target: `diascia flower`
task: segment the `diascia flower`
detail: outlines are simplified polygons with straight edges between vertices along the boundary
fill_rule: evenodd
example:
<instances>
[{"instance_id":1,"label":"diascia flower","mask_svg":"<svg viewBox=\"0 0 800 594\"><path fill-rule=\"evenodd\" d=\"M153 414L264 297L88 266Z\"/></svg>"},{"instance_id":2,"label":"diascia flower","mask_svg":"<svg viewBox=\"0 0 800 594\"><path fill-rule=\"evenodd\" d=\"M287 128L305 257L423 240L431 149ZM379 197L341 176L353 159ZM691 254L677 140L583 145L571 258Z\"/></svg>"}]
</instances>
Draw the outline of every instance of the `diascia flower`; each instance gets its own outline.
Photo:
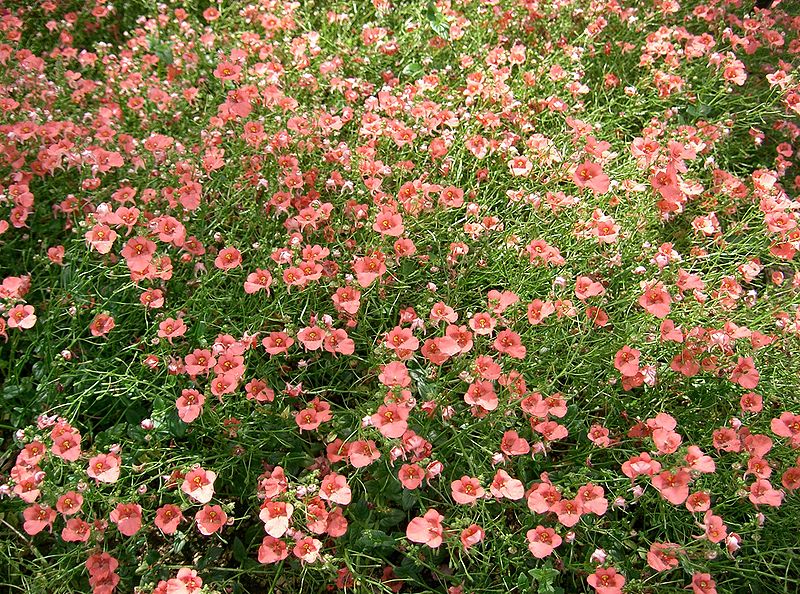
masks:
<instances>
[{"instance_id":1,"label":"diascia flower","mask_svg":"<svg viewBox=\"0 0 800 594\"><path fill-rule=\"evenodd\" d=\"M207 536L220 530L226 524L228 517L222 508L218 505L206 505L198 511L195 517L197 523L198 529L203 535Z\"/></svg>"},{"instance_id":2,"label":"diascia flower","mask_svg":"<svg viewBox=\"0 0 800 594\"><path fill-rule=\"evenodd\" d=\"M456 503L463 504L474 504L476 500L483 497L485 492L479 481L473 477L463 476L461 478L451 483L451 493L453 498Z\"/></svg>"},{"instance_id":3,"label":"diascia flower","mask_svg":"<svg viewBox=\"0 0 800 594\"><path fill-rule=\"evenodd\" d=\"M176 406L179 418L185 423L190 423L197 419L202 412L205 398L200 392L194 389L183 389L180 396L176 401Z\"/></svg>"},{"instance_id":4,"label":"diascia flower","mask_svg":"<svg viewBox=\"0 0 800 594\"><path fill-rule=\"evenodd\" d=\"M444 529L441 522L445 518L441 514L434 509L430 509L421 517L416 517L409 522L406 531L407 538L413 542L424 544L432 548L437 548L443 543L443 533Z\"/></svg>"},{"instance_id":5,"label":"diascia flower","mask_svg":"<svg viewBox=\"0 0 800 594\"><path fill-rule=\"evenodd\" d=\"M171 345L173 339L184 335L188 328L182 319L165 318L159 325L158 333L157 334L159 338L166 338Z\"/></svg>"},{"instance_id":6,"label":"diascia flower","mask_svg":"<svg viewBox=\"0 0 800 594\"><path fill-rule=\"evenodd\" d=\"M173 534L177 529L180 522L184 521L184 517L179 506L172 504L167 504L157 509L156 513L154 523L164 534L169 535Z\"/></svg>"},{"instance_id":7,"label":"diascia flower","mask_svg":"<svg viewBox=\"0 0 800 594\"><path fill-rule=\"evenodd\" d=\"M289 522L294 510L293 504L275 501L267 501L263 505L259 514L259 518L264 522L264 528L266 533L275 538L280 538L285 534L289 527Z\"/></svg>"},{"instance_id":8,"label":"diascia flower","mask_svg":"<svg viewBox=\"0 0 800 594\"><path fill-rule=\"evenodd\" d=\"M125 536L131 537L138 532L142 525L142 509L139 504L131 503L119 503L110 515L111 521L115 523L120 532Z\"/></svg>"},{"instance_id":9,"label":"diascia flower","mask_svg":"<svg viewBox=\"0 0 800 594\"><path fill-rule=\"evenodd\" d=\"M304 537L298 541L292 551L295 556L305 563L313 563L318 559L320 551L322 547L322 543L318 540L311 537Z\"/></svg>"},{"instance_id":10,"label":"diascia flower","mask_svg":"<svg viewBox=\"0 0 800 594\"><path fill-rule=\"evenodd\" d=\"M345 477L334 472L326 475L321 484L320 489L320 498L340 505L348 505L351 501L352 496L350 488Z\"/></svg>"},{"instance_id":11,"label":"diascia flower","mask_svg":"<svg viewBox=\"0 0 800 594\"><path fill-rule=\"evenodd\" d=\"M554 530L540 525L535 528L527 531L528 548L535 557L542 559L550 555L562 542L562 539Z\"/></svg>"},{"instance_id":12,"label":"diascia flower","mask_svg":"<svg viewBox=\"0 0 800 594\"><path fill-rule=\"evenodd\" d=\"M460 536L460 540L465 550L467 550L473 546L483 541L485 537L485 532L482 527L476 524L472 524L461 532Z\"/></svg>"},{"instance_id":13,"label":"diascia flower","mask_svg":"<svg viewBox=\"0 0 800 594\"><path fill-rule=\"evenodd\" d=\"M625 581L625 577L617 573L616 568L602 568L598 567L592 575L588 576L587 581L595 590L597 594L621 594Z\"/></svg>"},{"instance_id":14,"label":"diascia flower","mask_svg":"<svg viewBox=\"0 0 800 594\"><path fill-rule=\"evenodd\" d=\"M100 454L91 458L88 464L87 473L90 478L94 478L97 482L110 483L114 483L119 479L121 461L119 455L115 454Z\"/></svg>"},{"instance_id":15,"label":"diascia flower","mask_svg":"<svg viewBox=\"0 0 800 594\"><path fill-rule=\"evenodd\" d=\"M258 551L258 559L259 563L266 564L276 563L288 557L288 548L285 542L267 534L263 539Z\"/></svg>"},{"instance_id":16,"label":"diascia flower","mask_svg":"<svg viewBox=\"0 0 800 594\"><path fill-rule=\"evenodd\" d=\"M23 529L28 535L33 536L39 533L45 528L52 529L52 524L57 516L56 511L45 505L33 504L24 510L23 515L24 520Z\"/></svg>"},{"instance_id":17,"label":"diascia flower","mask_svg":"<svg viewBox=\"0 0 800 594\"><path fill-rule=\"evenodd\" d=\"M189 496L189 498L201 504L208 503L212 498L214 494L214 482L217 476L213 471L204 470L201 466L192 470L187 473L181 486L181 490Z\"/></svg>"},{"instance_id":18,"label":"diascia flower","mask_svg":"<svg viewBox=\"0 0 800 594\"><path fill-rule=\"evenodd\" d=\"M601 166L593 162L587 161L582 163L577 167L573 176L573 180L578 187L582 188L587 187L595 194L604 194L609 190L610 184L610 179L603 171Z\"/></svg>"},{"instance_id":19,"label":"diascia flower","mask_svg":"<svg viewBox=\"0 0 800 594\"><path fill-rule=\"evenodd\" d=\"M18 328L21 330L29 329L33 327L37 321L37 317L34 313L34 306L21 304L15 306L8 311L8 326L11 328Z\"/></svg>"},{"instance_id":20,"label":"diascia flower","mask_svg":"<svg viewBox=\"0 0 800 594\"><path fill-rule=\"evenodd\" d=\"M214 263L217 268L225 271L240 267L242 260L241 254L238 249L232 247L228 247L221 250L220 251L215 259Z\"/></svg>"}]
</instances>

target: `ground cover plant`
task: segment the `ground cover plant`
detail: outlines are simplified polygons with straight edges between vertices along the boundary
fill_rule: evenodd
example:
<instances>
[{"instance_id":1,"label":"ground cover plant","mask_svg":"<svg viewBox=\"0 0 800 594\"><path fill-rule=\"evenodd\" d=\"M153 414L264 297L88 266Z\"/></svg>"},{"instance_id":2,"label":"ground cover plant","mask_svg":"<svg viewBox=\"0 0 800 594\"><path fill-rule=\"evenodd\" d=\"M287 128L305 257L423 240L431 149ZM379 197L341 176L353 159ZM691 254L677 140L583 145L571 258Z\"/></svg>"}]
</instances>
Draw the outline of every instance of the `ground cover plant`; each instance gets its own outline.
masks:
<instances>
[{"instance_id":1,"label":"ground cover plant","mask_svg":"<svg viewBox=\"0 0 800 594\"><path fill-rule=\"evenodd\" d=\"M594 593L772 593L800 591L800 294L797 141L800 134L800 11L795 3L709 0L376 0L104 2L2 0L0 10L0 581L3 592L188 594L287 592Z\"/></svg>"}]
</instances>

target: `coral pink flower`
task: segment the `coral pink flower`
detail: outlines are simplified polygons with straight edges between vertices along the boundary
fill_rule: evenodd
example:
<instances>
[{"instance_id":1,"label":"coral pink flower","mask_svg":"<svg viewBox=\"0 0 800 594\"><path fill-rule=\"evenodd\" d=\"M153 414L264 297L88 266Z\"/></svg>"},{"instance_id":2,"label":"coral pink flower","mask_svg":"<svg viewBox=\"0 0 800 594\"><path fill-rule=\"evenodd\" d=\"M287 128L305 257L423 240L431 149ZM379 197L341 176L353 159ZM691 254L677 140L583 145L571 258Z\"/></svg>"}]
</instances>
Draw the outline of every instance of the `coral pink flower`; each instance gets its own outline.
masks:
<instances>
[{"instance_id":1,"label":"coral pink flower","mask_svg":"<svg viewBox=\"0 0 800 594\"><path fill-rule=\"evenodd\" d=\"M710 510L705 512L703 523L705 530L705 535L712 543L718 543L726 539L727 533L727 527L723 522L722 518L715 515Z\"/></svg>"},{"instance_id":2,"label":"coral pink flower","mask_svg":"<svg viewBox=\"0 0 800 594\"><path fill-rule=\"evenodd\" d=\"M594 588L597 594L621 594L626 580L621 574L618 574L615 568L602 568L598 567L592 575L588 576L587 581L590 586Z\"/></svg>"},{"instance_id":3,"label":"coral pink flower","mask_svg":"<svg viewBox=\"0 0 800 594\"><path fill-rule=\"evenodd\" d=\"M425 470L416 464L403 464L398 473L398 478L404 488L413 490L419 487L425 477Z\"/></svg>"},{"instance_id":4,"label":"coral pink flower","mask_svg":"<svg viewBox=\"0 0 800 594\"><path fill-rule=\"evenodd\" d=\"M80 448L81 435L76 431L64 433L54 438L51 450L55 455L66 461L71 462L77 461L81 454L81 446Z\"/></svg>"},{"instance_id":5,"label":"coral pink flower","mask_svg":"<svg viewBox=\"0 0 800 594\"><path fill-rule=\"evenodd\" d=\"M388 387L408 387L411 383L411 378L405 365L399 361L393 361L382 367L378 378L381 383Z\"/></svg>"},{"instance_id":6,"label":"coral pink flower","mask_svg":"<svg viewBox=\"0 0 800 594\"><path fill-rule=\"evenodd\" d=\"M716 469L715 463L711 457L706 455L696 446L692 445L687 448L687 453L684 458L687 464L688 469L703 473L713 473Z\"/></svg>"},{"instance_id":7,"label":"coral pink flower","mask_svg":"<svg viewBox=\"0 0 800 594\"><path fill-rule=\"evenodd\" d=\"M688 510L694 513L702 513L710 509L711 502L708 493L701 491L697 491L697 492L690 494L685 503Z\"/></svg>"},{"instance_id":8,"label":"coral pink flower","mask_svg":"<svg viewBox=\"0 0 800 594\"><path fill-rule=\"evenodd\" d=\"M510 476L506 471L499 469L496 473L494 478L490 486L490 490L493 496L497 498L506 498L512 500L518 500L524 498L525 490L524 486L521 481Z\"/></svg>"},{"instance_id":9,"label":"coral pink flower","mask_svg":"<svg viewBox=\"0 0 800 594\"><path fill-rule=\"evenodd\" d=\"M351 490L347 483L346 477L335 473L329 473L322 481L320 489L320 498L339 505L348 505L352 500Z\"/></svg>"},{"instance_id":10,"label":"coral pink flower","mask_svg":"<svg viewBox=\"0 0 800 594\"><path fill-rule=\"evenodd\" d=\"M602 487L589 483L578 488L576 499L582 512L583 513L593 513L596 515L601 516L606 513L608 506L608 502L605 498L605 493Z\"/></svg>"},{"instance_id":11,"label":"coral pink flower","mask_svg":"<svg viewBox=\"0 0 800 594\"><path fill-rule=\"evenodd\" d=\"M648 453L643 453L630 459L622 464L622 472L629 478L633 479L638 476L643 475L653 476L661 470L661 466L660 462L653 460Z\"/></svg>"},{"instance_id":12,"label":"coral pink flower","mask_svg":"<svg viewBox=\"0 0 800 594\"><path fill-rule=\"evenodd\" d=\"M318 540L310 537L304 537L297 542L292 552L296 557L305 563L314 563L319 557L320 551L322 547L322 543Z\"/></svg>"},{"instance_id":13,"label":"coral pink flower","mask_svg":"<svg viewBox=\"0 0 800 594\"><path fill-rule=\"evenodd\" d=\"M241 76L242 67L239 65L229 61L224 61L219 63L213 72L214 76L220 80L238 82Z\"/></svg>"},{"instance_id":14,"label":"coral pink flower","mask_svg":"<svg viewBox=\"0 0 800 594\"><path fill-rule=\"evenodd\" d=\"M263 539L258 551L258 562L264 564L270 564L279 562L287 558L288 554L288 548L285 542L267 534Z\"/></svg>"},{"instance_id":15,"label":"coral pink flower","mask_svg":"<svg viewBox=\"0 0 800 594\"><path fill-rule=\"evenodd\" d=\"M264 289L269 296L269 289L273 281L271 273L265 269L256 269L256 271L249 274L244 284L244 289L247 294L253 294Z\"/></svg>"},{"instance_id":16,"label":"coral pink flower","mask_svg":"<svg viewBox=\"0 0 800 594\"><path fill-rule=\"evenodd\" d=\"M760 378L759 373L755 367L752 357L739 357L736 365L733 369L730 376L730 381L738 384L744 388L752 390L757 386Z\"/></svg>"},{"instance_id":17,"label":"coral pink flower","mask_svg":"<svg viewBox=\"0 0 800 594\"><path fill-rule=\"evenodd\" d=\"M371 416L372 424L377 427L383 436L389 438L398 438L402 436L408 428L407 420L409 415L409 411L407 407L394 404L380 406L376 413Z\"/></svg>"},{"instance_id":18,"label":"coral pink flower","mask_svg":"<svg viewBox=\"0 0 800 594\"><path fill-rule=\"evenodd\" d=\"M56 511L45 505L33 504L25 509L23 513L24 522L23 529L28 535L33 536L37 534L46 528L52 528L52 524L57 516Z\"/></svg>"},{"instance_id":19,"label":"coral pink flower","mask_svg":"<svg viewBox=\"0 0 800 594\"><path fill-rule=\"evenodd\" d=\"M327 352L348 355L352 355L355 350L355 342L350 338L345 330L333 328L329 332L323 341L323 347Z\"/></svg>"},{"instance_id":20,"label":"coral pink flower","mask_svg":"<svg viewBox=\"0 0 800 594\"><path fill-rule=\"evenodd\" d=\"M114 242L118 236L117 233L105 225L97 224L90 230L86 232L85 237L86 241L90 248L95 250L101 254L106 254L110 252Z\"/></svg>"},{"instance_id":21,"label":"coral pink flower","mask_svg":"<svg viewBox=\"0 0 800 594\"><path fill-rule=\"evenodd\" d=\"M206 505L198 511L195 517L200 534L207 536L220 530L227 522L228 516L219 505Z\"/></svg>"},{"instance_id":22,"label":"coral pink flower","mask_svg":"<svg viewBox=\"0 0 800 594\"><path fill-rule=\"evenodd\" d=\"M183 320L179 318L177 320L170 317L163 320L159 325L159 329L157 334L159 338L166 338L171 345L173 339L184 335L187 331L187 327Z\"/></svg>"},{"instance_id":23,"label":"coral pink flower","mask_svg":"<svg viewBox=\"0 0 800 594\"><path fill-rule=\"evenodd\" d=\"M652 569L658 572L666 571L674 568L678 566L679 562L677 555L680 549L679 545L668 542L659 543L655 542L651 544L650 549L647 555L647 563Z\"/></svg>"},{"instance_id":24,"label":"coral pink flower","mask_svg":"<svg viewBox=\"0 0 800 594\"><path fill-rule=\"evenodd\" d=\"M527 531L526 535L528 542L528 547L530 551L536 558L543 559L550 555L562 542L562 538L556 533L554 529L545 527L540 525L535 528Z\"/></svg>"},{"instance_id":25,"label":"coral pink flower","mask_svg":"<svg viewBox=\"0 0 800 594\"><path fill-rule=\"evenodd\" d=\"M604 194L609 190L610 184L610 179L603 171L599 164L588 161L582 163L577 167L573 176L573 180L578 187L582 188L587 187L595 194Z\"/></svg>"},{"instance_id":26,"label":"coral pink flower","mask_svg":"<svg viewBox=\"0 0 800 594\"><path fill-rule=\"evenodd\" d=\"M499 401L494 389L492 382L488 381L476 381L470 385L464 397L464 401L471 406L479 406L488 411L494 410L499 406Z\"/></svg>"},{"instance_id":27,"label":"coral pink flower","mask_svg":"<svg viewBox=\"0 0 800 594\"><path fill-rule=\"evenodd\" d=\"M110 332L115 326L114 318L107 314L101 313L96 316L90 325L90 332L94 337L104 336Z\"/></svg>"},{"instance_id":28,"label":"coral pink flower","mask_svg":"<svg viewBox=\"0 0 800 594\"><path fill-rule=\"evenodd\" d=\"M99 482L110 483L114 483L119 479L121 460L117 454L99 454L89 460L87 471L88 476Z\"/></svg>"},{"instance_id":29,"label":"coral pink flower","mask_svg":"<svg viewBox=\"0 0 800 594\"><path fill-rule=\"evenodd\" d=\"M179 506L172 504L167 504L157 509L154 522L157 528L159 528L164 534L169 535L173 534L177 529L180 522L184 521L184 517Z\"/></svg>"},{"instance_id":30,"label":"coral pink flower","mask_svg":"<svg viewBox=\"0 0 800 594\"><path fill-rule=\"evenodd\" d=\"M641 352L626 345L622 349L617 352L615 356L614 363L615 368L624 376L633 377L639 372L639 359Z\"/></svg>"},{"instance_id":31,"label":"coral pink flower","mask_svg":"<svg viewBox=\"0 0 800 594\"><path fill-rule=\"evenodd\" d=\"M8 328L18 328L21 330L27 330L33 327L36 322L36 315L32 305L16 305L9 310L8 311Z\"/></svg>"},{"instance_id":32,"label":"coral pink flower","mask_svg":"<svg viewBox=\"0 0 800 594\"><path fill-rule=\"evenodd\" d=\"M380 453L374 441L372 440L359 440L351 443L348 449L348 459L351 465L357 468L365 467L369 465L380 457Z\"/></svg>"},{"instance_id":33,"label":"coral pink flower","mask_svg":"<svg viewBox=\"0 0 800 594\"><path fill-rule=\"evenodd\" d=\"M525 439L520 437L516 431L511 430L504 432L500 445L501 451L508 456L527 455L530 451L530 445Z\"/></svg>"},{"instance_id":34,"label":"coral pink flower","mask_svg":"<svg viewBox=\"0 0 800 594\"><path fill-rule=\"evenodd\" d=\"M716 585L710 574L704 573L697 573L692 576L691 586L694 594L717 594Z\"/></svg>"},{"instance_id":35,"label":"coral pink flower","mask_svg":"<svg viewBox=\"0 0 800 594\"><path fill-rule=\"evenodd\" d=\"M434 509L430 509L421 517L416 517L409 522L406 531L407 538L412 542L424 544L432 548L437 548L443 543L443 533L444 529L441 522L445 518Z\"/></svg>"},{"instance_id":36,"label":"coral pink flower","mask_svg":"<svg viewBox=\"0 0 800 594\"><path fill-rule=\"evenodd\" d=\"M671 299L670 295L660 281L646 286L643 293L638 302L646 311L659 318L665 318L670 312L670 307Z\"/></svg>"},{"instance_id":37,"label":"coral pink flower","mask_svg":"<svg viewBox=\"0 0 800 594\"><path fill-rule=\"evenodd\" d=\"M192 389L183 389L180 396L176 401L176 406L179 418L185 423L190 423L197 419L202 412L205 398L198 390Z\"/></svg>"},{"instance_id":38,"label":"coral pink flower","mask_svg":"<svg viewBox=\"0 0 800 594\"><path fill-rule=\"evenodd\" d=\"M689 472L684 469L679 469L674 473L664 471L657 475L653 476L652 481L653 486L658 490L662 497L671 503L678 505L684 503L689 493L688 485L691 478Z\"/></svg>"},{"instance_id":39,"label":"coral pink flower","mask_svg":"<svg viewBox=\"0 0 800 594\"><path fill-rule=\"evenodd\" d=\"M384 261L383 255L378 255L368 256L356 259L353 264L353 269L356 274L356 280L362 288L366 288L379 277L383 275L387 270Z\"/></svg>"},{"instance_id":40,"label":"coral pink flower","mask_svg":"<svg viewBox=\"0 0 800 594\"><path fill-rule=\"evenodd\" d=\"M294 510L293 504L275 501L266 501L260 510L259 517L264 523L264 528L266 533L275 538L280 538L285 534L289 527L289 523Z\"/></svg>"},{"instance_id":41,"label":"coral pink flower","mask_svg":"<svg viewBox=\"0 0 800 594\"><path fill-rule=\"evenodd\" d=\"M90 538L91 532L91 525L79 518L73 518L66 521L66 526L62 529L61 536L65 542L86 542Z\"/></svg>"},{"instance_id":42,"label":"coral pink flower","mask_svg":"<svg viewBox=\"0 0 800 594\"><path fill-rule=\"evenodd\" d=\"M388 348L395 351L416 351L419 347L419 340L413 336L411 328L402 328L398 326L390 331L386 336L385 343Z\"/></svg>"},{"instance_id":43,"label":"coral pink flower","mask_svg":"<svg viewBox=\"0 0 800 594\"><path fill-rule=\"evenodd\" d=\"M458 208L464 205L463 195L464 197L464 191L453 186L449 186L442 189L439 195L439 204L453 208Z\"/></svg>"},{"instance_id":44,"label":"coral pink flower","mask_svg":"<svg viewBox=\"0 0 800 594\"><path fill-rule=\"evenodd\" d=\"M377 216L376 221L373 226L373 229L380 234L394 237L398 237L402 235L404 231L404 228L401 215L387 210L382 210Z\"/></svg>"},{"instance_id":45,"label":"coral pink flower","mask_svg":"<svg viewBox=\"0 0 800 594\"><path fill-rule=\"evenodd\" d=\"M551 505L549 510L557 515L558 522L566 527L571 527L577 524L580 520L583 510L580 503L577 499L573 500L569 499L561 499Z\"/></svg>"},{"instance_id":46,"label":"coral pink flower","mask_svg":"<svg viewBox=\"0 0 800 594\"><path fill-rule=\"evenodd\" d=\"M506 354L513 358L520 359L524 359L526 355L526 347L522 344L520 336L508 328L498 333L492 347L499 352Z\"/></svg>"},{"instance_id":47,"label":"coral pink flower","mask_svg":"<svg viewBox=\"0 0 800 594\"><path fill-rule=\"evenodd\" d=\"M784 493L778 490L774 489L769 481L765 479L759 479L749 487L749 500L755 505L766 505L774 507L779 507L783 501Z\"/></svg>"},{"instance_id":48,"label":"coral pink flower","mask_svg":"<svg viewBox=\"0 0 800 594\"><path fill-rule=\"evenodd\" d=\"M469 327L478 335L491 335L497 323L496 319L486 312L478 312L469 320Z\"/></svg>"},{"instance_id":49,"label":"coral pink flower","mask_svg":"<svg viewBox=\"0 0 800 594\"><path fill-rule=\"evenodd\" d=\"M314 326L302 328L297 334L297 338L304 348L311 351L318 350L322 347L325 337L325 333L322 329L315 325Z\"/></svg>"},{"instance_id":50,"label":"coral pink flower","mask_svg":"<svg viewBox=\"0 0 800 594\"><path fill-rule=\"evenodd\" d=\"M83 496L79 493L75 491L69 491L58 498L56 505L56 510L65 517L79 512L83 503Z\"/></svg>"},{"instance_id":51,"label":"coral pink flower","mask_svg":"<svg viewBox=\"0 0 800 594\"><path fill-rule=\"evenodd\" d=\"M351 287L339 287L331 298L337 311L346 313L352 316L358 312L360 305L360 300L361 292Z\"/></svg>"},{"instance_id":52,"label":"coral pink flower","mask_svg":"<svg viewBox=\"0 0 800 594\"><path fill-rule=\"evenodd\" d=\"M181 486L181 490L191 499L196 502L202 504L208 503L212 498L214 494L214 488L213 484L217 476L215 472L206 470L200 467L191 470L187 473Z\"/></svg>"},{"instance_id":53,"label":"coral pink flower","mask_svg":"<svg viewBox=\"0 0 800 594\"><path fill-rule=\"evenodd\" d=\"M142 509L139 504L131 503L119 503L110 515L111 521L115 523L119 531L125 536L131 537L138 532L142 525Z\"/></svg>"},{"instance_id":54,"label":"coral pink flower","mask_svg":"<svg viewBox=\"0 0 800 594\"><path fill-rule=\"evenodd\" d=\"M478 524L473 524L461 531L460 540L465 550L467 550L473 546L483 541L485 537L485 532Z\"/></svg>"},{"instance_id":55,"label":"coral pink flower","mask_svg":"<svg viewBox=\"0 0 800 594\"><path fill-rule=\"evenodd\" d=\"M462 475L461 479L451 482L451 494L456 503L463 504L472 504L478 499L484 497L485 491L477 479Z\"/></svg>"},{"instance_id":56,"label":"coral pink flower","mask_svg":"<svg viewBox=\"0 0 800 594\"><path fill-rule=\"evenodd\" d=\"M227 271L228 270L236 268L241 265L242 259L241 254L238 249L231 247L226 247L219 252L214 262L216 268Z\"/></svg>"},{"instance_id":57,"label":"coral pink flower","mask_svg":"<svg viewBox=\"0 0 800 594\"><path fill-rule=\"evenodd\" d=\"M275 355L288 352L288 349L296 342L284 332L272 332L262 340L262 345L268 354Z\"/></svg>"}]
</instances>

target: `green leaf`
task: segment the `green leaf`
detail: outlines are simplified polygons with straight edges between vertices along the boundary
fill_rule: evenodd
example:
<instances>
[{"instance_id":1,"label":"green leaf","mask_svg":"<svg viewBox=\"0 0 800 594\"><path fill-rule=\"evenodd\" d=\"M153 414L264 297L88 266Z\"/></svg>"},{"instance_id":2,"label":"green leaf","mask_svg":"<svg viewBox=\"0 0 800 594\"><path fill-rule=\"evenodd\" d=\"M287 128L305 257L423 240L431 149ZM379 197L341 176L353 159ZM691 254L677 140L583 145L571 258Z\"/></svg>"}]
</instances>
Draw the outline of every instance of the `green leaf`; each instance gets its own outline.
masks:
<instances>
[{"instance_id":1,"label":"green leaf","mask_svg":"<svg viewBox=\"0 0 800 594\"><path fill-rule=\"evenodd\" d=\"M380 527L385 528L390 528L397 525L406 518L406 513L398 509L391 508L382 514L379 520Z\"/></svg>"},{"instance_id":2,"label":"green leaf","mask_svg":"<svg viewBox=\"0 0 800 594\"><path fill-rule=\"evenodd\" d=\"M240 563L244 563L247 558L247 550L243 542L237 537L235 537L232 546L232 554L234 559Z\"/></svg>"}]
</instances>

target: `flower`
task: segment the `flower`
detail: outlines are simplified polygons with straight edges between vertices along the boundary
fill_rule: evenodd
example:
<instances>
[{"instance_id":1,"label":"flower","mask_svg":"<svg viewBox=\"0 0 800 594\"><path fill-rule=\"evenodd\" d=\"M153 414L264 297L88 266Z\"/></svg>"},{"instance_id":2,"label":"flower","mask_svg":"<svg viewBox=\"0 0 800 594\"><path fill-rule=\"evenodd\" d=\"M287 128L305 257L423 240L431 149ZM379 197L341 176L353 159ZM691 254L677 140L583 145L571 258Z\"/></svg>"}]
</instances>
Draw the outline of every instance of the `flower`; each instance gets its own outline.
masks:
<instances>
[{"instance_id":1,"label":"flower","mask_svg":"<svg viewBox=\"0 0 800 594\"><path fill-rule=\"evenodd\" d=\"M100 454L91 458L88 464L87 473L90 478L94 478L97 482L110 483L114 483L119 479L121 461L119 455L115 454Z\"/></svg>"},{"instance_id":2,"label":"flower","mask_svg":"<svg viewBox=\"0 0 800 594\"><path fill-rule=\"evenodd\" d=\"M241 254L238 249L231 247L226 247L219 252L214 262L216 268L225 271L240 267L242 260Z\"/></svg>"},{"instance_id":3,"label":"flower","mask_svg":"<svg viewBox=\"0 0 800 594\"><path fill-rule=\"evenodd\" d=\"M295 556L305 563L312 563L318 559L322 544L320 541L311 537L304 537L298 541L292 551Z\"/></svg>"},{"instance_id":4,"label":"flower","mask_svg":"<svg viewBox=\"0 0 800 594\"><path fill-rule=\"evenodd\" d=\"M266 533L275 538L280 538L285 534L289 526L289 522L294 510L293 504L276 501L266 501L262 507L258 517L264 522L264 528Z\"/></svg>"},{"instance_id":5,"label":"flower","mask_svg":"<svg viewBox=\"0 0 800 594\"><path fill-rule=\"evenodd\" d=\"M180 396L176 401L176 406L179 418L185 423L190 423L197 419L202 412L205 398L200 392L194 389L183 389Z\"/></svg>"},{"instance_id":6,"label":"flower","mask_svg":"<svg viewBox=\"0 0 800 594\"><path fill-rule=\"evenodd\" d=\"M438 548L443 542L443 527L441 521L445 518L434 509L430 509L421 517L416 517L409 522L406 531L407 538L413 542L424 544L432 548Z\"/></svg>"},{"instance_id":7,"label":"flower","mask_svg":"<svg viewBox=\"0 0 800 594\"><path fill-rule=\"evenodd\" d=\"M207 536L218 531L227 523L228 516L219 505L206 505L198 511L195 517L200 534Z\"/></svg>"},{"instance_id":8,"label":"flower","mask_svg":"<svg viewBox=\"0 0 800 594\"><path fill-rule=\"evenodd\" d=\"M191 499L198 503L203 504L208 503L212 498L214 494L214 488L213 484L217 476L215 472L206 470L201 467L197 467L187 473L181 486L181 490Z\"/></svg>"},{"instance_id":9,"label":"flower","mask_svg":"<svg viewBox=\"0 0 800 594\"><path fill-rule=\"evenodd\" d=\"M462 475L461 479L451 482L451 493L455 502L461 504L474 504L476 500L483 497L485 492L477 479Z\"/></svg>"},{"instance_id":10,"label":"flower","mask_svg":"<svg viewBox=\"0 0 800 594\"><path fill-rule=\"evenodd\" d=\"M45 528L51 528L53 522L57 516L56 511L45 505L41 505L36 503L24 509L23 514L24 521L23 528L28 535L33 536L39 533Z\"/></svg>"},{"instance_id":11,"label":"flower","mask_svg":"<svg viewBox=\"0 0 800 594\"><path fill-rule=\"evenodd\" d=\"M142 509L139 504L131 503L119 503L110 515L111 521L115 523L121 534L128 537L132 536L138 532L142 525Z\"/></svg>"},{"instance_id":12,"label":"flower","mask_svg":"<svg viewBox=\"0 0 800 594\"><path fill-rule=\"evenodd\" d=\"M8 320L8 326L11 328L18 328L21 330L29 329L33 327L37 321L37 317L34 313L34 306L21 304L13 307L7 312Z\"/></svg>"},{"instance_id":13,"label":"flower","mask_svg":"<svg viewBox=\"0 0 800 594\"><path fill-rule=\"evenodd\" d=\"M285 542L267 534L263 539L258 551L258 559L259 563L266 564L276 563L284 559L288 556L288 548Z\"/></svg>"},{"instance_id":14,"label":"flower","mask_svg":"<svg viewBox=\"0 0 800 594\"><path fill-rule=\"evenodd\" d=\"M593 162L587 161L580 164L576 169L573 175L573 180L579 188L587 187L595 194L604 194L609 190L610 184L609 178L603 171L601 166Z\"/></svg>"},{"instance_id":15,"label":"flower","mask_svg":"<svg viewBox=\"0 0 800 594\"><path fill-rule=\"evenodd\" d=\"M83 496L79 493L75 491L69 491L58 498L55 509L65 517L79 512L83 503Z\"/></svg>"},{"instance_id":16,"label":"flower","mask_svg":"<svg viewBox=\"0 0 800 594\"><path fill-rule=\"evenodd\" d=\"M625 577L620 574L613 568L602 568L598 567L593 574L589 575L587 581L595 590L597 594L621 594L623 585L625 584Z\"/></svg>"},{"instance_id":17,"label":"flower","mask_svg":"<svg viewBox=\"0 0 800 594\"><path fill-rule=\"evenodd\" d=\"M562 542L562 538L551 528L547 528L540 525L535 528L527 531L528 548L535 557L541 559L550 555Z\"/></svg>"},{"instance_id":18,"label":"flower","mask_svg":"<svg viewBox=\"0 0 800 594\"><path fill-rule=\"evenodd\" d=\"M173 504L166 504L156 510L156 514L154 522L157 528L158 528L166 535L171 535L176 531L180 522L184 520L184 517L179 507Z\"/></svg>"},{"instance_id":19,"label":"flower","mask_svg":"<svg viewBox=\"0 0 800 594\"><path fill-rule=\"evenodd\" d=\"M467 550L476 544L483 541L486 532L477 524L473 524L461 531L460 540L465 550Z\"/></svg>"}]
</instances>

